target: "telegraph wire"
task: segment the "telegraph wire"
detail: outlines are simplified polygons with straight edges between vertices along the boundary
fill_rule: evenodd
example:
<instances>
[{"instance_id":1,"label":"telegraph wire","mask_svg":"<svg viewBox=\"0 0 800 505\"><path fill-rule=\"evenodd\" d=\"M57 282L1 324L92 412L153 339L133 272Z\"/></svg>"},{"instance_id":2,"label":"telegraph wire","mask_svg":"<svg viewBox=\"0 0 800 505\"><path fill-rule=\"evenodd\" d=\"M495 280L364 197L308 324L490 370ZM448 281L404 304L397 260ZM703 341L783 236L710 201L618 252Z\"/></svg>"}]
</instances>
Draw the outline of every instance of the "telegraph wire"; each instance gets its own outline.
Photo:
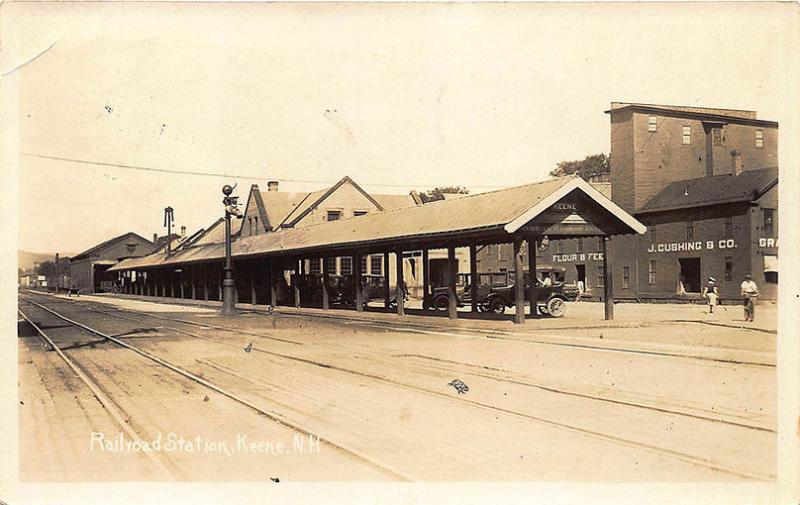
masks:
<instances>
[{"instance_id":1,"label":"telegraph wire","mask_svg":"<svg viewBox=\"0 0 800 505\"><path fill-rule=\"evenodd\" d=\"M313 184L333 184L339 181L291 179L246 175L230 174L215 172L201 172L177 169L169 169L136 165L121 164L63 157L27 152L19 152L24 156L74 163L142 171L154 172L178 175L185 175L255 180L262 181L272 181ZM436 187L446 186L441 184L405 184L375 183L356 181L359 185L378 187L397 187L409 189L413 186L421 187L425 186ZM508 185L468 185L472 188L489 189L502 189L512 187Z\"/></svg>"}]
</instances>

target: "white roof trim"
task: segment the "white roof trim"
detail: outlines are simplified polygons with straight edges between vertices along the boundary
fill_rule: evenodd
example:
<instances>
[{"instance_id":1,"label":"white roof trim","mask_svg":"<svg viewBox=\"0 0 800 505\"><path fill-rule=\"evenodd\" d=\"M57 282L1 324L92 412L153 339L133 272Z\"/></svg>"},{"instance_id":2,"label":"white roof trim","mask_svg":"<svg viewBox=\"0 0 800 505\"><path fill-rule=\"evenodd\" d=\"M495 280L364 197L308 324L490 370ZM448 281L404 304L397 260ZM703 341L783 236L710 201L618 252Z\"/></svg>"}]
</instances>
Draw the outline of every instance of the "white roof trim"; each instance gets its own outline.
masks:
<instances>
[{"instance_id":1,"label":"white roof trim","mask_svg":"<svg viewBox=\"0 0 800 505\"><path fill-rule=\"evenodd\" d=\"M518 217L513 220L504 227L505 231L509 233L513 233L553 205L559 200L575 189L580 189L596 202L639 234L645 234L647 229L646 226L637 220L592 186L581 178L576 176L572 180L565 184Z\"/></svg>"}]
</instances>

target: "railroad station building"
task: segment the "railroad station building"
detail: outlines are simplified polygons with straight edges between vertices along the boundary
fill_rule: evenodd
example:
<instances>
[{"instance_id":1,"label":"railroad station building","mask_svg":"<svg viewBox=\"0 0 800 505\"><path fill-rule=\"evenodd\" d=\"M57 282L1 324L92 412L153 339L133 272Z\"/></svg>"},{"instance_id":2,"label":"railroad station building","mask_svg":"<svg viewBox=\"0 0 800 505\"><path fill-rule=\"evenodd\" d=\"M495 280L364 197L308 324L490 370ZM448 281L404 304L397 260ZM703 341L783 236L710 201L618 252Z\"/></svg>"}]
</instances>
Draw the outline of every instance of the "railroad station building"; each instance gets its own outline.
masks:
<instances>
[{"instance_id":1,"label":"railroad station building","mask_svg":"<svg viewBox=\"0 0 800 505\"><path fill-rule=\"evenodd\" d=\"M123 259L131 257L147 255L157 250L157 244L133 232L129 232L96 245L70 258L69 273L71 287L89 293L110 290L117 280L117 274L108 272L108 269Z\"/></svg>"},{"instance_id":2,"label":"railroad station building","mask_svg":"<svg viewBox=\"0 0 800 505\"><path fill-rule=\"evenodd\" d=\"M611 155L610 198L648 227L646 236L624 236L611 242L610 252L614 257L614 298L618 300L659 301L697 301L708 278L714 276L723 300L738 301L740 284L745 274L751 274L765 299L777 298L778 218L778 123L758 119L755 111L622 103L614 102L608 112L611 122L610 151ZM551 240L546 248L538 250L540 275L549 275L569 283L581 283L585 298L603 299L602 246L596 240L576 238L567 240ZM511 270L509 246L501 245L482 250L479 260L482 271L507 272ZM605 191L603 182L597 188Z\"/></svg>"},{"instance_id":3,"label":"railroad station building","mask_svg":"<svg viewBox=\"0 0 800 505\"><path fill-rule=\"evenodd\" d=\"M589 184L578 177L563 177L538 183L430 203L379 209L384 205L365 208L364 214L332 219L323 198L289 207L282 220L272 219L263 194L256 196L252 192L243 217L244 228L232 245L238 302L281 304L330 308L335 266L340 274L343 257L353 273L340 279L353 281L354 309L361 312L373 297L373 288L379 288L384 309L392 307L392 290L397 314L404 314L405 274L408 253L420 253L422 292L431 293L430 251L446 250L446 283L449 317L457 318L456 282L460 268L456 248L469 251L469 276L478 277L477 248L489 244L511 243L514 256L514 321L524 323L526 299L536 301L537 287L531 282L527 294L524 280L523 251L536 249L545 236L556 238L583 237L601 241L605 250L612 237L628 234L644 234L647 228ZM109 269L123 276L125 293L209 300L220 297L224 243L208 243L177 248L169 254L161 251L144 257L127 259ZM380 281L373 286L363 280L375 257L380 258ZM315 208L325 217L317 222L302 226L292 222L292 216L312 215ZM477 312L477 282L470 285L473 312ZM528 271L536 271L537 255L528 255ZM606 318L613 318L613 306L606 295ZM604 264L609 280L607 290L612 289L610 272L607 260ZM261 212L259 200L263 201L266 212Z\"/></svg>"}]
</instances>

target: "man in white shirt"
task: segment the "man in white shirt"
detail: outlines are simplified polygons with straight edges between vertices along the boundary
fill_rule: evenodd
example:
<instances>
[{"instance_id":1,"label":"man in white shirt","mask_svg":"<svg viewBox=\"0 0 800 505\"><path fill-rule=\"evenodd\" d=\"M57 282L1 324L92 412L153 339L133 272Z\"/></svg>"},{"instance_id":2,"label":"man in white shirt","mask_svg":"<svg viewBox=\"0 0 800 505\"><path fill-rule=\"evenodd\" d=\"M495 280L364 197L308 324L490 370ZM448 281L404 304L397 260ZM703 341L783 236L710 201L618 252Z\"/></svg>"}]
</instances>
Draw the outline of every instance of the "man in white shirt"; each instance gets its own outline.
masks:
<instances>
[{"instance_id":1,"label":"man in white shirt","mask_svg":"<svg viewBox=\"0 0 800 505\"><path fill-rule=\"evenodd\" d=\"M750 322L754 321L754 304L755 298L759 295L757 286L750 275L745 275L744 280L741 284L741 295L745 298L744 303L745 319Z\"/></svg>"}]
</instances>

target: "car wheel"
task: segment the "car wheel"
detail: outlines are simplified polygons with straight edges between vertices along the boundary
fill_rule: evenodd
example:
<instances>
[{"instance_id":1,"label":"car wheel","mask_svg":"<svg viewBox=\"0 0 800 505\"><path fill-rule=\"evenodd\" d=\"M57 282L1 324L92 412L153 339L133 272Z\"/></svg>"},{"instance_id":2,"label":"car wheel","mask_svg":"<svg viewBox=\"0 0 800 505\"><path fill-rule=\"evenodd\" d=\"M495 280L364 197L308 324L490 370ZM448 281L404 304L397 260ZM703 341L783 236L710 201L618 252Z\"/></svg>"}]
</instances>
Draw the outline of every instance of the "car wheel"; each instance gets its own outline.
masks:
<instances>
[{"instance_id":1,"label":"car wheel","mask_svg":"<svg viewBox=\"0 0 800 505\"><path fill-rule=\"evenodd\" d=\"M448 298L440 297L435 300L434 306L437 311L445 311L449 310L449 302Z\"/></svg>"},{"instance_id":2,"label":"car wheel","mask_svg":"<svg viewBox=\"0 0 800 505\"><path fill-rule=\"evenodd\" d=\"M489 303L488 311L493 313L500 314L504 314L506 307L503 301L499 298L493 298Z\"/></svg>"},{"instance_id":3,"label":"car wheel","mask_svg":"<svg viewBox=\"0 0 800 505\"><path fill-rule=\"evenodd\" d=\"M559 298L553 298L547 302L547 310L550 315L554 317L562 317L566 310L566 305L563 299Z\"/></svg>"}]
</instances>

